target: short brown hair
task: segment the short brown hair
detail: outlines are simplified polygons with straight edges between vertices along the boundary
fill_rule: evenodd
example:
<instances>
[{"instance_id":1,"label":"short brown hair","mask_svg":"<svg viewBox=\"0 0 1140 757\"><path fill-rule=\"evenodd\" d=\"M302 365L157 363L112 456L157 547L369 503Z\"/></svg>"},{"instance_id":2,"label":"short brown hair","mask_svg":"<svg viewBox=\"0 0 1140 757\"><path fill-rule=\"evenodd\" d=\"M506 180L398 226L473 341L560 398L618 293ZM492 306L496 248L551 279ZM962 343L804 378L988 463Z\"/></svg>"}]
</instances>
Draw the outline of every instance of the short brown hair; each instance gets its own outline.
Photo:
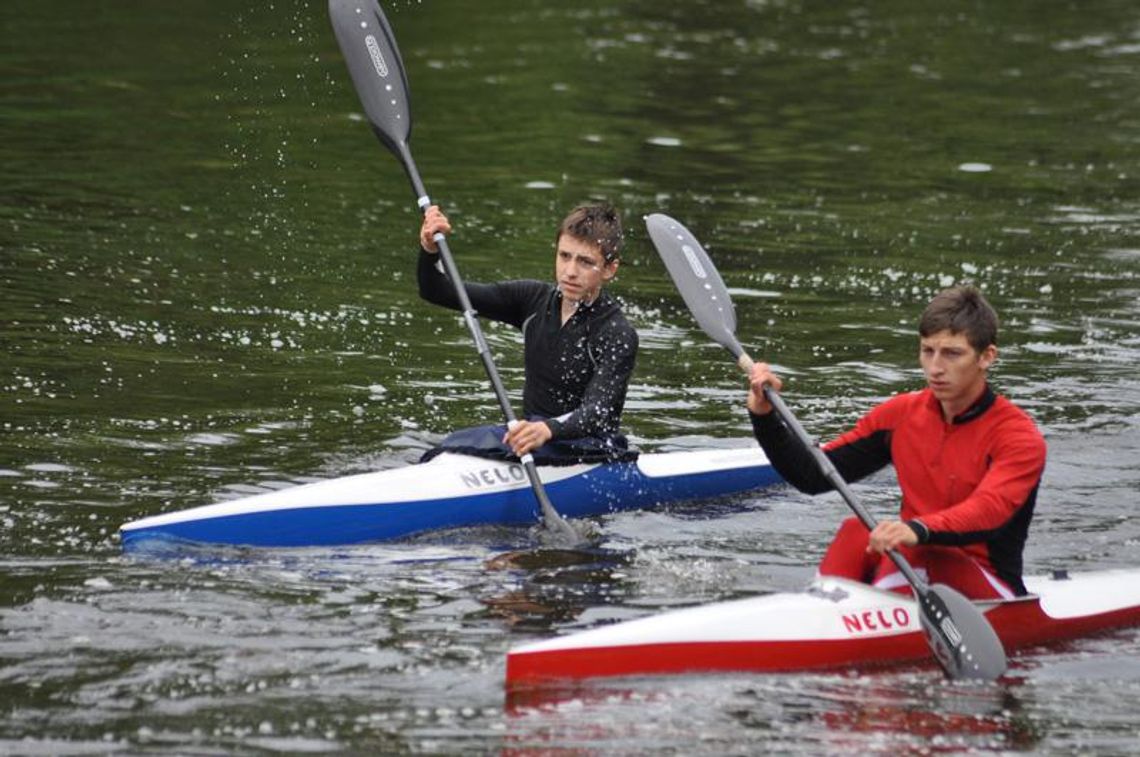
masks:
<instances>
[{"instance_id":1,"label":"short brown hair","mask_svg":"<svg viewBox=\"0 0 1140 757\"><path fill-rule=\"evenodd\" d=\"M555 245L563 234L597 245L600 249L604 259L608 263L619 258L623 243L623 233L620 218L615 208L607 202L581 205L573 209L561 223L555 238Z\"/></svg>"},{"instance_id":2,"label":"short brown hair","mask_svg":"<svg viewBox=\"0 0 1140 757\"><path fill-rule=\"evenodd\" d=\"M923 312L919 324L920 337L928 337L939 332L947 330L955 334L964 334L972 347L979 352L992 345L996 345L999 320L996 312L977 288L971 285L960 285L943 290L932 299Z\"/></svg>"}]
</instances>

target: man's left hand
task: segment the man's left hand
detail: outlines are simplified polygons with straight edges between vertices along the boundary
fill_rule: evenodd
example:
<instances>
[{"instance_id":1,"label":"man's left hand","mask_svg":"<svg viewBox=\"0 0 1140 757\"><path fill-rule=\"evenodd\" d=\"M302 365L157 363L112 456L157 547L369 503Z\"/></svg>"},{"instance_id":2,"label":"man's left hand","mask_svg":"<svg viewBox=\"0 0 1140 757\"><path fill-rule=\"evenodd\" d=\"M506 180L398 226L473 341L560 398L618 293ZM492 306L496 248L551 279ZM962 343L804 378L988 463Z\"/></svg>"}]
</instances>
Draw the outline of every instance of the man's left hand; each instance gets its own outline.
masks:
<instances>
[{"instance_id":1,"label":"man's left hand","mask_svg":"<svg viewBox=\"0 0 1140 757\"><path fill-rule=\"evenodd\" d=\"M902 546L908 547L918 545L918 538L914 531L902 521L896 520L879 522L871 533L867 549L868 553L884 553L889 550Z\"/></svg>"},{"instance_id":2,"label":"man's left hand","mask_svg":"<svg viewBox=\"0 0 1140 757\"><path fill-rule=\"evenodd\" d=\"M552 431L546 423L541 421L517 421L507 432L502 441L511 448L515 455L521 457L546 443L552 438Z\"/></svg>"}]
</instances>

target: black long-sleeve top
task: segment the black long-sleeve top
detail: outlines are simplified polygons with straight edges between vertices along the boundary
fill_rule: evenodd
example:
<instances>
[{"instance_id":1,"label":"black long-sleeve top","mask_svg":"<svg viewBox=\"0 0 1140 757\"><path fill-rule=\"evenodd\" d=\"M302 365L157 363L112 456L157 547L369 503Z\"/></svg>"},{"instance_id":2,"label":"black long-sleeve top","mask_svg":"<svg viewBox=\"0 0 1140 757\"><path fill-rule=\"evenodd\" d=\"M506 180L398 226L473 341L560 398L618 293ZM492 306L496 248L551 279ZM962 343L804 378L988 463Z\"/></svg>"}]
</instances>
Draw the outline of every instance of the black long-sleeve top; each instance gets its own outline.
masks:
<instances>
[{"instance_id":1,"label":"black long-sleeve top","mask_svg":"<svg viewBox=\"0 0 1140 757\"><path fill-rule=\"evenodd\" d=\"M634 367L638 343L637 334L625 318L618 303L604 291L591 303L581 305L564 325L561 321L562 294L555 285L534 280L516 280L490 284L464 283L473 308L480 316L515 326L523 332L525 380L523 396L523 416L529 419L543 418L551 429L553 440L611 436L618 432L629 380ZM420 295L427 301L456 310L462 309L454 288L435 255L421 250L417 270Z\"/></svg>"}]
</instances>

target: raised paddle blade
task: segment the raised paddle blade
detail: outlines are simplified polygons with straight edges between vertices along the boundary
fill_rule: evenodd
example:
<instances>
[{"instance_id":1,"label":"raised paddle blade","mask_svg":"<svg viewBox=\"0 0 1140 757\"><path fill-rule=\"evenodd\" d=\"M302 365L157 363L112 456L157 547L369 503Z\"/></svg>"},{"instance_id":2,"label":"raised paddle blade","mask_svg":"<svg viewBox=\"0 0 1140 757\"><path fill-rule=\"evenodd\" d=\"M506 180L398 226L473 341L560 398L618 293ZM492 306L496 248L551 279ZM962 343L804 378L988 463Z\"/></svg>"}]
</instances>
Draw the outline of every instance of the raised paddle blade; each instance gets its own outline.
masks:
<instances>
[{"instance_id":1,"label":"raised paddle blade","mask_svg":"<svg viewBox=\"0 0 1140 757\"><path fill-rule=\"evenodd\" d=\"M646 216L645 221L651 240L685 302L699 325L708 336L739 358L744 351L735 335L736 321L734 306L718 271L697 239L684 225L667 215L657 213Z\"/></svg>"},{"instance_id":2,"label":"raised paddle blade","mask_svg":"<svg viewBox=\"0 0 1140 757\"><path fill-rule=\"evenodd\" d=\"M956 590L944 584L916 588L920 609L920 622L934 655L949 677L955 679L995 680L1007 670L1007 660L1004 648L998 636L977 606Z\"/></svg>"},{"instance_id":3,"label":"raised paddle blade","mask_svg":"<svg viewBox=\"0 0 1140 757\"><path fill-rule=\"evenodd\" d=\"M399 159L407 174L421 211L426 213L430 202L409 147L411 120L407 81L393 32L376 0L329 0L330 19L353 83L373 129L384 145ZM440 256L454 287L479 354L509 427L516 421L513 411L460 276L443 235L438 235ZM543 515L543 522L567 544L588 543L588 538L578 532L556 512L546 492L529 453L521 460Z\"/></svg>"},{"instance_id":4,"label":"raised paddle blade","mask_svg":"<svg viewBox=\"0 0 1140 757\"><path fill-rule=\"evenodd\" d=\"M336 38L367 117L377 135L390 150L400 155L406 151L411 129L411 114L405 70L390 26L376 0L329 0L330 17Z\"/></svg>"}]
</instances>

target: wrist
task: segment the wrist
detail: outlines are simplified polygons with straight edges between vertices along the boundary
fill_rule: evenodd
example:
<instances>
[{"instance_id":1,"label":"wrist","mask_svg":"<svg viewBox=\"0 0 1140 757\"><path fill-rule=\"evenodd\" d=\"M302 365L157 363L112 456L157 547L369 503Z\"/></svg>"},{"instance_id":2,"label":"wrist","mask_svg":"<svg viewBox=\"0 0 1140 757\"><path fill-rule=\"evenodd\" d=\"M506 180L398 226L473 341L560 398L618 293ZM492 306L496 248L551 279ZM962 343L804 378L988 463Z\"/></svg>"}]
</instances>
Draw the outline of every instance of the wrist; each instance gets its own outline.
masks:
<instances>
[{"instance_id":1,"label":"wrist","mask_svg":"<svg viewBox=\"0 0 1140 757\"><path fill-rule=\"evenodd\" d=\"M918 544L924 544L928 542L930 537L930 531L928 527L918 519L912 519L903 522L915 534Z\"/></svg>"},{"instance_id":2,"label":"wrist","mask_svg":"<svg viewBox=\"0 0 1140 757\"><path fill-rule=\"evenodd\" d=\"M766 407L758 407L751 402L747 402L747 408L752 417L759 418L765 418L772 414L773 408L769 403Z\"/></svg>"}]
</instances>

